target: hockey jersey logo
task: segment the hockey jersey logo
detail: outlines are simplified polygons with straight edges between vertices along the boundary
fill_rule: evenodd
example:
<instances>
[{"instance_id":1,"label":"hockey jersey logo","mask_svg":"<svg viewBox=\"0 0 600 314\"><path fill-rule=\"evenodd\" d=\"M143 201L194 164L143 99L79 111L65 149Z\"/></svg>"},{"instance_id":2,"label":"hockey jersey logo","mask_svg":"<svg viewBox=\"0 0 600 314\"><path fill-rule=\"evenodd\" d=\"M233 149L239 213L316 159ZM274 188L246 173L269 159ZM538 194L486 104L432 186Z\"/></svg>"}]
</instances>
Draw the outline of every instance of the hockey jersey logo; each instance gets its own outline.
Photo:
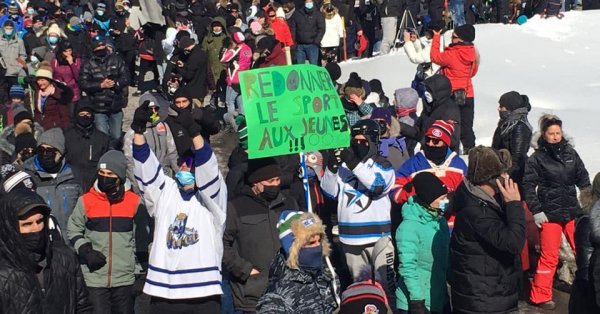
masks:
<instances>
[{"instance_id":1,"label":"hockey jersey logo","mask_svg":"<svg viewBox=\"0 0 600 314\"><path fill-rule=\"evenodd\" d=\"M167 249L181 249L184 247L190 246L198 242L199 238L197 229L186 227L188 216L183 213L179 213L175 218L173 223L169 227L167 235Z\"/></svg>"}]
</instances>

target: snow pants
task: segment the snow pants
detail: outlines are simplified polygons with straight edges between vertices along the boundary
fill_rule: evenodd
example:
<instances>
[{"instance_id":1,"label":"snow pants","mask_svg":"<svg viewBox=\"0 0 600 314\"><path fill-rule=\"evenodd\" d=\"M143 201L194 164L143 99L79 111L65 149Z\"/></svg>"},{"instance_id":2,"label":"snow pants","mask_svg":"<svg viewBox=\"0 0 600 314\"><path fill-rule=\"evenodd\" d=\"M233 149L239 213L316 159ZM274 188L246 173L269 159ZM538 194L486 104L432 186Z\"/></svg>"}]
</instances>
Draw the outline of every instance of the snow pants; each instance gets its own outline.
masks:
<instances>
[{"instance_id":1,"label":"snow pants","mask_svg":"<svg viewBox=\"0 0 600 314\"><path fill-rule=\"evenodd\" d=\"M540 231L540 246L541 250L539 259L533 281L530 296L531 303L542 303L552 300L552 289L554 276L559 259L559 252L562 234L564 233L573 250L575 251L575 242L574 238L575 220L567 222L550 222L542 224Z\"/></svg>"}]
</instances>

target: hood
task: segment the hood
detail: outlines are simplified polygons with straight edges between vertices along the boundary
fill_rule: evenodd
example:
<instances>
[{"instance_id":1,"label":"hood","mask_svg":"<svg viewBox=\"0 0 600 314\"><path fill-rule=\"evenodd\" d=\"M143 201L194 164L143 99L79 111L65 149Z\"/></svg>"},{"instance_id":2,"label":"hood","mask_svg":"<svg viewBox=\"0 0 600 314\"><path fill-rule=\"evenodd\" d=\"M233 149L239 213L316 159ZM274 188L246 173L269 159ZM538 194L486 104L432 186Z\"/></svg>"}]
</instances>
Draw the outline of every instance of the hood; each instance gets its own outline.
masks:
<instances>
[{"instance_id":1,"label":"hood","mask_svg":"<svg viewBox=\"0 0 600 314\"><path fill-rule=\"evenodd\" d=\"M474 198L478 200L489 204L492 208L500 209L500 205L498 203L493 197L489 195L480 187L475 185L470 182L464 177L462 182L455 193L453 209L458 212L462 208L469 202L468 198Z\"/></svg>"},{"instance_id":2,"label":"hood","mask_svg":"<svg viewBox=\"0 0 600 314\"><path fill-rule=\"evenodd\" d=\"M5 127L0 137L0 149L6 153L11 156L14 154L15 147L14 143L15 139L15 133L14 125L10 125ZM43 127L36 122L34 122L34 137L36 140L40 137L43 132Z\"/></svg>"},{"instance_id":3,"label":"hood","mask_svg":"<svg viewBox=\"0 0 600 314\"><path fill-rule=\"evenodd\" d=\"M221 34L228 34L227 30L227 26L225 18L221 16L219 16L214 18L213 18L211 22L207 27L209 34L212 34L212 23L216 23L214 22L221 24L222 30L223 28L223 33Z\"/></svg>"},{"instance_id":4,"label":"hood","mask_svg":"<svg viewBox=\"0 0 600 314\"><path fill-rule=\"evenodd\" d=\"M402 214L403 220L408 221L415 221L424 224L436 220L437 217L428 212L425 208L414 200L414 197L410 197L406 203L402 207Z\"/></svg>"},{"instance_id":5,"label":"hood","mask_svg":"<svg viewBox=\"0 0 600 314\"><path fill-rule=\"evenodd\" d=\"M433 75L425 80L424 83L427 91L429 91L433 97L434 102L442 100L451 97L452 89L450 81L446 76L440 75Z\"/></svg>"}]
</instances>

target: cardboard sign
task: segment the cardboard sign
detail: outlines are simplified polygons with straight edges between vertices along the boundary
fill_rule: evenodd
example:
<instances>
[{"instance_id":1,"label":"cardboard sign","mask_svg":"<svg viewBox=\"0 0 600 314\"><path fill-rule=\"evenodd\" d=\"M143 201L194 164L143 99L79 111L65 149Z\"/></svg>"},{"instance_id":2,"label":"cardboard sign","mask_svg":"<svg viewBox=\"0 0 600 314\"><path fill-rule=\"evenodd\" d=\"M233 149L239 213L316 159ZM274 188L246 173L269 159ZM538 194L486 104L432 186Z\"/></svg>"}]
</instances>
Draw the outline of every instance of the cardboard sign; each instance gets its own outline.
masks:
<instances>
[{"instance_id":1,"label":"cardboard sign","mask_svg":"<svg viewBox=\"0 0 600 314\"><path fill-rule=\"evenodd\" d=\"M257 158L348 146L350 139L348 122L335 86L325 68L312 65L292 65L271 67L240 72L240 82L242 98L245 110L248 135L248 150L249 158Z\"/></svg>"}]
</instances>

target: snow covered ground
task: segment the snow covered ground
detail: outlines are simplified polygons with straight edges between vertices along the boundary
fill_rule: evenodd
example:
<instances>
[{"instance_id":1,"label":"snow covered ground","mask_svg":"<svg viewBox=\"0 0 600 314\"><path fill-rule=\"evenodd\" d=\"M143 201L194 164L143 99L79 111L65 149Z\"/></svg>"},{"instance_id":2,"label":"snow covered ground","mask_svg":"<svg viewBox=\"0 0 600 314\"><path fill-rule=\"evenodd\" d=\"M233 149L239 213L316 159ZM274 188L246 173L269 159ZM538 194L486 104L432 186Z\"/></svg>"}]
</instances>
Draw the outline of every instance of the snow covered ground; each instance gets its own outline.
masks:
<instances>
[{"instance_id":1,"label":"snow covered ground","mask_svg":"<svg viewBox=\"0 0 600 314\"><path fill-rule=\"evenodd\" d=\"M515 90L529 96L533 108L528 118L537 131L537 120L542 113L554 113L563 120L563 129L570 136L574 138L575 148L581 156L592 178L600 169L600 33L600 10L595 11L575 11L567 12L562 20L555 19L542 20L536 16L523 25L504 25L494 24L476 25L476 36L475 43L481 55L481 62L478 74L474 79L475 93L475 133L477 137L477 144L491 145L492 136L498 120L497 101L504 92ZM371 59L346 62L342 64L342 78L338 81L345 82L350 72L355 71L365 80L377 78L382 81L386 95L393 98L393 91L398 88L409 87L415 73L416 65L411 64L402 51L394 55L381 56ZM447 32L447 43L451 32Z\"/></svg>"}]
</instances>

